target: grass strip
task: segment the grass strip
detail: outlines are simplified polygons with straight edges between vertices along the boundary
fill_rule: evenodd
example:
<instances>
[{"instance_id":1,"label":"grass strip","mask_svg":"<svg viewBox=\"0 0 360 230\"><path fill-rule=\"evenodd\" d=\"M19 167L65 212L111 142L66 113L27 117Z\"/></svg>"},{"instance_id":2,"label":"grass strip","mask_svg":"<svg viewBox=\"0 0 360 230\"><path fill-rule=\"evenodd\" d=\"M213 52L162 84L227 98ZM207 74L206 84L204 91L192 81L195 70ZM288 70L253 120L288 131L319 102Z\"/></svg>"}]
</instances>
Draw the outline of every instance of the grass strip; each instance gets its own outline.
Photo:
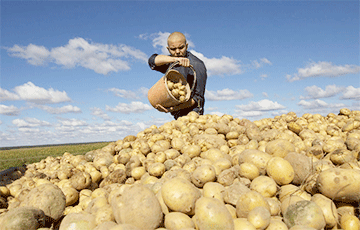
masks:
<instances>
[{"instance_id":1,"label":"grass strip","mask_svg":"<svg viewBox=\"0 0 360 230\"><path fill-rule=\"evenodd\" d=\"M66 151L74 155L84 154L92 150L99 149L109 144L109 142L99 142L97 143L87 143L75 144L61 145L41 146L27 147L13 148L2 150L0 150L0 171L7 169L11 167L16 167L20 166L24 164L30 164L35 162L39 162L49 156L57 157L55 156L62 156Z\"/></svg>"}]
</instances>

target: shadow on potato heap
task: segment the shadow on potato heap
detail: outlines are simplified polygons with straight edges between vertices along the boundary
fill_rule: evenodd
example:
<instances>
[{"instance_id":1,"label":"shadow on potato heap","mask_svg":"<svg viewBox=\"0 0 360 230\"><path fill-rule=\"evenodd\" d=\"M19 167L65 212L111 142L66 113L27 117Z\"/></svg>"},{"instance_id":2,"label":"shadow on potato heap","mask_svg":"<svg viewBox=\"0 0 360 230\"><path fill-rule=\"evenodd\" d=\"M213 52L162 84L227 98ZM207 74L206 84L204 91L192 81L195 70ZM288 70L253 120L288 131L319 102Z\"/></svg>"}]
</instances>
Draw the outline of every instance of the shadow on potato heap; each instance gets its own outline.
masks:
<instances>
[{"instance_id":1,"label":"shadow on potato heap","mask_svg":"<svg viewBox=\"0 0 360 230\"><path fill-rule=\"evenodd\" d=\"M1 199L7 208L1 208L0 225L4 230L27 229L53 229L68 230L72 229L101 230L150 229L192 229L245 230L264 229L268 230L297 229L359 229L360 171L359 163L360 141L360 111L341 109L338 115L331 113L324 117L318 114L306 114L298 118L294 112L253 122L228 115L199 115L192 112L188 115L158 127L154 125L140 132L136 136L130 135L103 148L76 156L66 153L59 157L50 157L28 166L24 176L10 184L0 187Z\"/></svg>"}]
</instances>

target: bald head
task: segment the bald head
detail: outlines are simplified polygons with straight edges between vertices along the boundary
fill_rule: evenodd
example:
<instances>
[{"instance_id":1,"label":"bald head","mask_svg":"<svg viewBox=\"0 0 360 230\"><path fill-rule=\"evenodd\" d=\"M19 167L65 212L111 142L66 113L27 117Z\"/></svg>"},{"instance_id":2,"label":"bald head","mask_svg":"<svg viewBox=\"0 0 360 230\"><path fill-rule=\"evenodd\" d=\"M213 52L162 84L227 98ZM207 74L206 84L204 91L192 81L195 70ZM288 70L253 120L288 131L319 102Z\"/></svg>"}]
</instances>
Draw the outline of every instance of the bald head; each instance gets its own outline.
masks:
<instances>
[{"instance_id":1,"label":"bald head","mask_svg":"<svg viewBox=\"0 0 360 230\"><path fill-rule=\"evenodd\" d=\"M186 44L186 37L180 32L174 32L170 34L167 40L168 46L170 41L170 43L173 42L181 42Z\"/></svg>"},{"instance_id":2,"label":"bald head","mask_svg":"<svg viewBox=\"0 0 360 230\"><path fill-rule=\"evenodd\" d=\"M173 32L173 33L169 35L167 42L168 43L168 47L167 48L171 56L180 57L184 57L186 54L188 46L186 42L186 37L180 32Z\"/></svg>"}]
</instances>

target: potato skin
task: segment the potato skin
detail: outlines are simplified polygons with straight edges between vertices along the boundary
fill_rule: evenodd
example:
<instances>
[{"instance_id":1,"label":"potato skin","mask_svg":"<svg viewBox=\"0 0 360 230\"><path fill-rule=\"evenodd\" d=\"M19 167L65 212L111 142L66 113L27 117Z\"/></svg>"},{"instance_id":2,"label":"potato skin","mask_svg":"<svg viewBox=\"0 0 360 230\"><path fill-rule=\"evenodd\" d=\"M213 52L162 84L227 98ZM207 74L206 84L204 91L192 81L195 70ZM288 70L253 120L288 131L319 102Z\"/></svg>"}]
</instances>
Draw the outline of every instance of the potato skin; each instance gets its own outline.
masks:
<instances>
[{"instance_id":1,"label":"potato skin","mask_svg":"<svg viewBox=\"0 0 360 230\"><path fill-rule=\"evenodd\" d=\"M314 228L319 230L324 228L326 224L321 208L314 202L306 200L303 200L289 206L284 215L284 221L286 225L290 228L296 225L302 225Z\"/></svg>"},{"instance_id":2,"label":"potato skin","mask_svg":"<svg viewBox=\"0 0 360 230\"><path fill-rule=\"evenodd\" d=\"M351 202L360 200L360 170L352 169L333 168L322 171L317 178L317 187L320 192L327 197L334 200L338 201Z\"/></svg>"},{"instance_id":3,"label":"potato skin","mask_svg":"<svg viewBox=\"0 0 360 230\"><path fill-rule=\"evenodd\" d=\"M195 207L195 203L198 198L200 198L200 191L189 181L183 178L179 177L174 178L169 180L164 183L161 189L162 199L163 197L164 202L168 207L170 209L174 211L181 212L187 214L193 212Z\"/></svg>"},{"instance_id":4,"label":"potato skin","mask_svg":"<svg viewBox=\"0 0 360 230\"><path fill-rule=\"evenodd\" d=\"M267 174L276 181L277 184L282 185L288 184L291 183L294 178L295 175L294 170L289 162L284 159L280 157L272 157L268 162L266 169Z\"/></svg>"},{"instance_id":5,"label":"potato skin","mask_svg":"<svg viewBox=\"0 0 360 230\"><path fill-rule=\"evenodd\" d=\"M234 230L234 222L232 217L230 213L224 204L220 201L218 199L206 197L202 197L196 201L195 212L195 218L197 226L202 230Z\"/></svg>"},{"instance_id":6,"label":"potato skin","mask_svg":"<svg viewBox=\"0 0 360 230\"><path fill-rule=\"evenodd\" d=\"M0 217L0 223L1 229L6 230L24 230L22 229L31 230L35 230L45 225L45 215L43 211L39 209L31 207L18 207L20 208L16 208L12 209L4 215Z\"/></svg>"},{"instance_id":7,"label":"potato skin","mask_svg":"<svg viewBox=\"0 0 360 230\"><path fill-rule=\"evenodd\" d=\"M54 219L54 220L58 220L62 216L65 209L66 203L66 198L64 194L59 187L53 184L43 184L39 186L32 189L26 196L20 206L31 206L43 210L46 215Z\"/></svg>"},{"instance_id":8,"label":"potato skin","mask_svg":"<svg viewBox=\"0 0 360 230\"><path fill-rule=\"evenodd\" d=\"M163 215L160 204L154 193L149 189L143 185L139 184L135 184L125 189L121 196L115 199L111 200L111 204L114 214L115 219L117 223L127 224L131 224L138 227L142 229L155 229L159 226L163 219Z\"/></svg>"}]
</instances>

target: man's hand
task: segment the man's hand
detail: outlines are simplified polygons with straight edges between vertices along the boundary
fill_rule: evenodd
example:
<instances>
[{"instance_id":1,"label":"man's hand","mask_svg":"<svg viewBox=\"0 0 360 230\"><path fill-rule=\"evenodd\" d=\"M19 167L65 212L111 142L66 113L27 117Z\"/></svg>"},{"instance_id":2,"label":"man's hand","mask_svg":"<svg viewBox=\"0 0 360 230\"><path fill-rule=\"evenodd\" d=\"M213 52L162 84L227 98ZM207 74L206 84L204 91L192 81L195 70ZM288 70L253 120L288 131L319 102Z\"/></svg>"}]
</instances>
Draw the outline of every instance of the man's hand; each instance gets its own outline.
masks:
<instances>
[{"instance_id":1,"label":"man's hand","mask_svg":"<svg viewBox=\"0 0 360 230\"><path fill-rule=\"evenodd\" d=\"M190 60L187 58L179 57L178 56L175 60L179 62L179 65L186 67L189 67L190 65Z\"/></svg>"}]
</instances>

